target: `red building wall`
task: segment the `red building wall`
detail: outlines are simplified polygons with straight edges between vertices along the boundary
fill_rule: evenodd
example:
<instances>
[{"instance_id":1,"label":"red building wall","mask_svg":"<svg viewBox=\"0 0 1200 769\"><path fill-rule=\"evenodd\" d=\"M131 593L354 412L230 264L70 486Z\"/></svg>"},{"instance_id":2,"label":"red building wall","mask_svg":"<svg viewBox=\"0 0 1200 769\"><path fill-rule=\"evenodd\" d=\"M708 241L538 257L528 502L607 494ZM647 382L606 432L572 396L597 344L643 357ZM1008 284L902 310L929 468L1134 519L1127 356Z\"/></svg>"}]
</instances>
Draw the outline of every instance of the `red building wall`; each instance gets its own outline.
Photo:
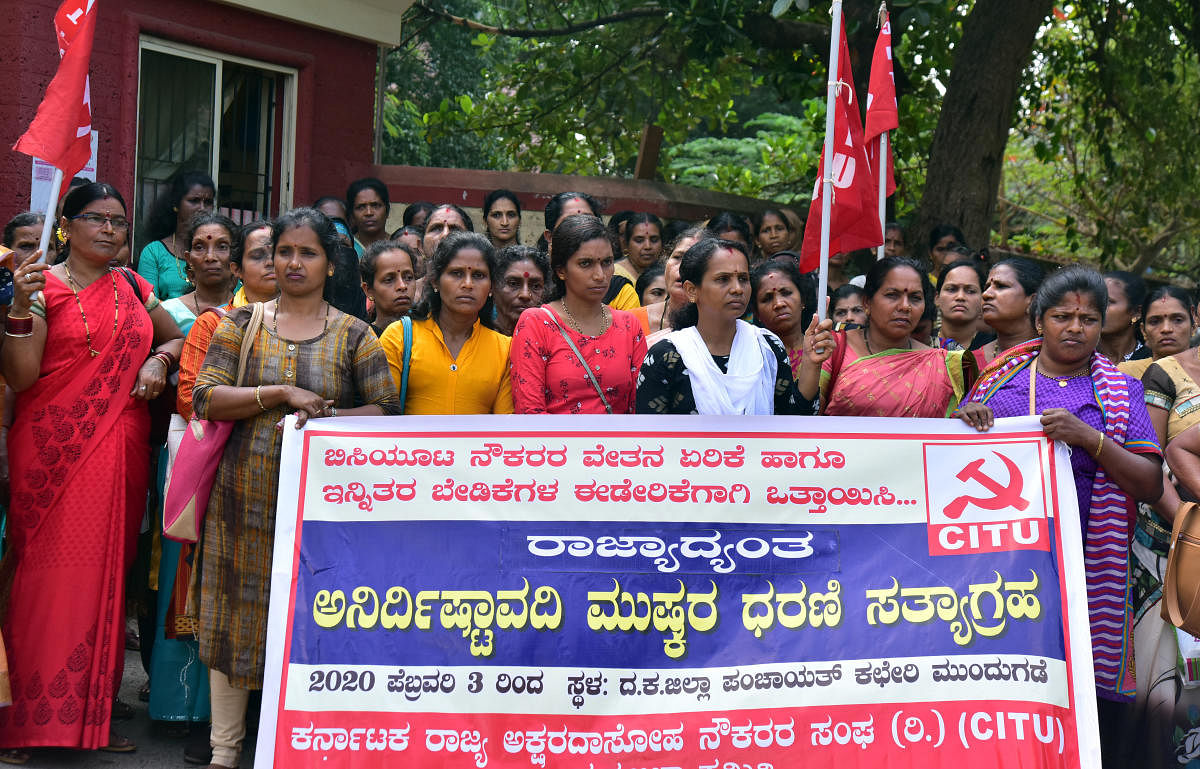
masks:
<instances>
[{"instance_id":1,"label":"red building wall","mask_svg":"<svg viewBox=\"0 0 1200 769\"><path fill-rule=\"evenodd\" d=\"M204 0L97 0L100 7L91 71L93 129L100 133L97 159L99 178L116 186L132 205L137 130L139 35L148 35L225 53L298 69L294 204L307 204L322 194L342 194L350 180L366 174L372 162L376 45ZM0 26L0 224L29 206L31 159L10 149L28 125L59 61L51 20L60 0L5 0L5 24Z\"/></svg>"}]
</instances>

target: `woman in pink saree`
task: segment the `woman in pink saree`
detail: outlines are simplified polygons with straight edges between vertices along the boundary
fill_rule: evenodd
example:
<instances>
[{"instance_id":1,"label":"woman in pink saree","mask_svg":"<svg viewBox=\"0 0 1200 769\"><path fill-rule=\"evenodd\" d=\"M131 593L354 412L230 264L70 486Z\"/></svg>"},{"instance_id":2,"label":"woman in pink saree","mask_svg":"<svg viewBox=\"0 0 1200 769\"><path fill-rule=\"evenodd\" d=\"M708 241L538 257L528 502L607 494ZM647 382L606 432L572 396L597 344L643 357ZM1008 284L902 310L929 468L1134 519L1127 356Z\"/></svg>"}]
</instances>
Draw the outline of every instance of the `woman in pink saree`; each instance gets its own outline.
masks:
<instances>
[{"instance_id":1,"label":"woman in pink saree","mask_svg":"<svg viewBox=\"0 0 1200 769\"><path fill-rule=\"evenodd\" d=\"M868 322L864 328L834 334L835 344L822 365L820 376L821 413L826 415L928 418L945 418L953 413L972 383L974 376L973 358L967 353L928 347L911 337L932 294L927 278L919 265L905 258L889 257L875 263L868 272L864 286Z\"/></svg>"}]
</instances>

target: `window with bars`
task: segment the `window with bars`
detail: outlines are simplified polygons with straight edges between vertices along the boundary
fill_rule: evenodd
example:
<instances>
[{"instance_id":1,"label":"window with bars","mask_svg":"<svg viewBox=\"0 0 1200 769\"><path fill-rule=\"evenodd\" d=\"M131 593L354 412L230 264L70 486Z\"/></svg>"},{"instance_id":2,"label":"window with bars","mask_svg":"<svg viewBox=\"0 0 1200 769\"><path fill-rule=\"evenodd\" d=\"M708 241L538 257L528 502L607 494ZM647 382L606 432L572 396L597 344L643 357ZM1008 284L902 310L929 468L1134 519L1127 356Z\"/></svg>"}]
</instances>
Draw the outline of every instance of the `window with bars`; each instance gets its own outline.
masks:
<instances>
[{"instance_id":1,"label":"window with bars","mask_svg":"<svg viewBox=\"0 0 1200 769\"><path fill-rule=\"evenodd\" d=\"M239 223L276 215L291 206L290 184L294 154L295 70L143 38L140 61L136 196L134 204L137 227L135 247L139 252L146 242L144 223L156 199L167 191L178 173L196 170L208 172L217 183L216 207Z\"/></svg>"}]
</instances>

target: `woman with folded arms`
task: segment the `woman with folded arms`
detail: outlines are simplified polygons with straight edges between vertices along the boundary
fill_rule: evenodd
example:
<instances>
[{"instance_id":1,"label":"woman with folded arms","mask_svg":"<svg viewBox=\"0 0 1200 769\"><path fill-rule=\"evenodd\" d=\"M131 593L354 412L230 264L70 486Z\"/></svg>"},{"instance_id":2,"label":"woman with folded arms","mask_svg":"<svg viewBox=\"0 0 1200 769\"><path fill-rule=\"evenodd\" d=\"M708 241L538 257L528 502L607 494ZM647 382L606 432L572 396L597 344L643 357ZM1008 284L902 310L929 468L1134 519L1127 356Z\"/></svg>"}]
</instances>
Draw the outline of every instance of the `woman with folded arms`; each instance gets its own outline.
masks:
<instances>
[{"instance_id":1,"label":"woman with folded arms","mask_svg":"<svg viewBox=\"0 0 1200 769\"><path fill-rule=\"evenodd\" d=\"M121 194L108 184L88 183L67 194L59 226L67 236L64 262L50 268L33 253L14 270L14 293L1 354L5 381L17 393L14 420L9 436L11 503L8 518L8 542L15 567L3 630L11 672L12 706L0 708L0 745L5 763L25 763L33 747L52 746L119 752L134 751L133 743L111 731L111 717L124 666L125 616L125 576L133 560L138 527L145 513L150 462L148 403L162 392L179 356L183 339L175 323L160 305L148 281L126 269L109 266L128 239L130 224Z\"/></svg>"}]
</instances>

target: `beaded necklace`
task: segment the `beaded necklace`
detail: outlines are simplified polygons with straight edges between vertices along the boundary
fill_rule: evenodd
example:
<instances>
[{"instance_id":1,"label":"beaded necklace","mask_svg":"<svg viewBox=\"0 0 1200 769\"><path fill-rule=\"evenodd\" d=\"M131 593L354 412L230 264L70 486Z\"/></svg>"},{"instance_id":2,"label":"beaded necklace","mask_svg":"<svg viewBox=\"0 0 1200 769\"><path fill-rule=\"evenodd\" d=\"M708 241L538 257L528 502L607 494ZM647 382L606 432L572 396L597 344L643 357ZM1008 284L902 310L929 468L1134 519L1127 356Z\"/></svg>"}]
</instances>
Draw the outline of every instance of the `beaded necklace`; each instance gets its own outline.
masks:
<instances>
[{"instance_id":1,"label":"beaded necklace","mask_svg":"<svg viewBox=\"0 0 1200 769\"><path fill-rule=\"evenodd\" d=\"M89 325L76 288L79 285L72 276L68 262L63 263L68 285L72 292L84 324L88 350L92 357L96 357L101 353L93 348ZM114 339L117 333L119 315L119 295L117 289L115 274L110 268L109 273L112 280L114 299L114 321L112 335Z\"/></svg>"}]
</instances>

